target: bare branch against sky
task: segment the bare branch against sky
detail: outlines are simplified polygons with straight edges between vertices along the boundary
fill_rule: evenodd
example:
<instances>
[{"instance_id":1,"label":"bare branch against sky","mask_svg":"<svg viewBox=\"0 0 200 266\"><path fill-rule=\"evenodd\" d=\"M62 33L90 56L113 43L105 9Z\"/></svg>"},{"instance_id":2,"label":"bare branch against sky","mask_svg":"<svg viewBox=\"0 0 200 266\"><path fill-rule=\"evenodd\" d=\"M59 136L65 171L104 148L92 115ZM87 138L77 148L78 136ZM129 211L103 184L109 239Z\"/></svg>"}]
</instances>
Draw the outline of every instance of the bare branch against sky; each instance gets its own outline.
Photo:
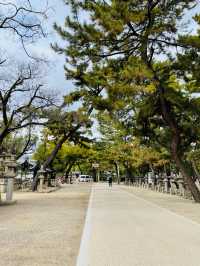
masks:
<instances>
[{"instance_id":1,"label":"bare branch against sky","mask_svg":"<svg viewBox=\"0 0 200 266\"><path fill-rule=\"evenodd\" d=\"M27 34L31 35L31 31L28 33L22 30L23 38L23 43L15 36L9 31L2 31L0 37L1 46L0 47L1 53L6 59L10 58L15 61L22 62L27 61L32 58L27 58L27 52L33 57L37 58L41 58L48 59L48 65L46 71L47 75L46 80L48 87L52 87L62 97L62 95L67 93L72 86L71 82L66 82L63 68L64 62L64 58L57 55L50 47L50 43L56 41L54 40L60 41L53 29L53 24L55 21L61 24L63 24L68 12L68 8L64 4L62 0L50 0L46 1L34 0L29 1L27 0L5 0L0 0L0 4L2 4L5 8L9 9L10 14L15 11L20 12L16 10L16 6L22 3L30 9L36 11L43 11L46 13L41 13L40 21L43 27L40 32L40 36L36 34L37 36L34 35L38 31L40 30L40 25L38 20L38 29L37 27L37 23L35 23L36 27L36 31L33 35L32 37L37 37L37 42L30 41L26 42L26 38ZM12 24L17 22L7 21L9 26L13 26ZM9 6L5 6L6 2L11 4ZM25 45L26 51L25 51L22 46ZM28 26L29 21L25 21ZM45 15L49 15L46 18ZM0 20L1 23L1 17Z\"/></svg>"}]
</instances>

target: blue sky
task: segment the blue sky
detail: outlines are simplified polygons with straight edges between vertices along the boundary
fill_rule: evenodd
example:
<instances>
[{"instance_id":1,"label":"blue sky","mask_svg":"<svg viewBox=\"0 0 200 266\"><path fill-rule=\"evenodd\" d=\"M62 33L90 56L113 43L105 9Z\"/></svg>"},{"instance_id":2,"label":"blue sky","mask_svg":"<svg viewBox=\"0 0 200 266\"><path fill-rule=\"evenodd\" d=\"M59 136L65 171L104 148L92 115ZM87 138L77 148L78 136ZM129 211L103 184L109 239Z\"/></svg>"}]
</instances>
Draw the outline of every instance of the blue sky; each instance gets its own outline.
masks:
<instances>
[{"instance_id":1,"label":"blue sky","mask_svg":"<svg viewBox=\"0 0 200 266\"><path fill-rule=\"evenodd\" d=\"M49 46L50 42L61 42L60 38L57 35L52 28L53 23L56 22L60 25L63 25L65 18L69 13L69 9L63 0L49 0L49 5L54 10L50 11L50 15L47 24L47 29L50 33L48 38L38 43L36 47L37 51L43 52L51 59L52 65L47 77L47 82L58 91L61 93L67 93L73 86L71 82L65 80L63 67L64 63L64 56L60 56L55 54ZM198 12L200 12L200 4L193 10L188 12L185 16L185 21L189 21L189 27L192 31L196 31L196 23L192 20L192 16ZM35 4L37 1L37 6L41 6L41 0L34 0Z\"/></svg>"},{"instance_id":2,"label":"blue sky","mask_svg":"<svg viewBox=\"0 0 200 266\"><path fill-rule=\"evenodd\" d=\"M69 13L69 10L62 0L48 0L48 4L50 8L48 12L48 19L44 21L44 27L48 33L47 38L42 38L34 43L26 46L28 51L33 55L39 57L43 57L48 58L48 65L46 68L46 73L45 82L47 87L56 91L58 95L62 95L67 93L73 86L71 82L65 80L63 67L64 63L64 57L56 54L50 47L50 43L59 42L61 41L59 37L53 29L53 23L56 22L61 25L63 25L65 18ZM0 40L1 44L1 53L12 61L21 62L29 60L22 48L22 46L18 40L9 32L1 32ZM34 5L35 9L44 11L46 0L33 0L31 1ZM11 2L19 3L24 1L22 0L10 0L7 2Z\"/></svg>"},{"instance_id":3,"label":"blue sky","mask_svg":"<svg viewBox=\"0 0 200 266\"><path fill-rule=\"evenodd\" d=\"M48 35L47 39L42 39L31 45L28 49L32 51L32 54L44 56L44 57L48 58L50 63L48 67L46 78L46 85L56 91L58 95L62 95L67 93L73 88L73 84L69 81L66 81L65 79L63 67L65 58L61 55L57 55L50 47L50 43L61 42L60 38L54 31L52 26L55 21L60 25L63 25L65 18L69 13L69 9L63 0L48 0L49 6L51 8L48 13L49 15L48 19L44 23L45 28L47 29ZM20 48L20 44L13 40L13 37L10 33L9 35L0 36L1 49L8 51L9 56L14 60L25 60L26 56L21 47ZM185 19L186 21L190 20L190 29L195 31L196 27L195 24L191 19L194 14L199 11L200 13L200 9L199 5L196 9L191 11L186 14ZM44 9L46 0L33 0L31 1L37 9ZM21 2L24 0L8 0L15 2Z\"/></svg>"},{"instance_id":4,"label":"blue sky","mask_svg":"<svg viewBox=\"0 0 200 266\"><path fill-rule=\"evenodd\" d=\"M46 80L49 87L56 91L60 94L65 94L72 89L72 83L65 79L63 67L65 58L62 56L58 55L51 49L50 44L56 42L60 43L61 41L59 37L53 29L53 25L56 21L60 26L64 24L65 17L69 14L69 8L65 5L63 0L48 0L49 5L51 8L49 11L49 16L47 21L45 21L45 26L47 30L48 34L47 38L40 41L35 44L34 49L36 52L47 57L50 61L50 65L48 71ZM41 8L43 7L40 0L36 0L33 2L37 3L37 7Z\"/></svg>"}]
</instances>

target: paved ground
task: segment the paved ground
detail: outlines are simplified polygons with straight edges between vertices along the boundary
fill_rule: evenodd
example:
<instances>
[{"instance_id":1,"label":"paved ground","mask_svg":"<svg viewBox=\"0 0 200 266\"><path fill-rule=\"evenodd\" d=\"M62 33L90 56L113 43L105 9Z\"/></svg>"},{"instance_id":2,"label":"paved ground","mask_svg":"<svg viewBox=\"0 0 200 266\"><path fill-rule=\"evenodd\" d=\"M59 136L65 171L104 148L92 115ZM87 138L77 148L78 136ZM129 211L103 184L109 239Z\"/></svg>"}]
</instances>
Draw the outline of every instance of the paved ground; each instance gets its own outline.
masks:
<instances>
[{"instance_id":1,"label":"paved ground","mask_svg":"<svg viewBox=\"0 0 200 266\"><path fill-rule=\"evenodd\" d=\"M91 187L88 185L84 184L82 185L67 185L59 191L49 194L31 193L15 193L15 197L18 201L17 205L0 207L0 266L51 266L55 265L62 266L74 266L76 263L76 258L78 253L87 206Z\"/></svg>"},{"instance_id":2,"label":"paved ground","mask_svg":"<svg viewBox=\"0 0 200 266\"><path fill-rule=\"evenodd\" d=\"M161 193L146 189L138 188L139 187L126 186L122 186L120 187L130 193L132 193L136 196L141 197L144 199L171 211L187 218L194 221L200 224L200 204L196 204L191 200L184 199L183 197L167 194Z\"/></svg>"},{"instance_id":3,"label":"paved ground","mask_svg":"<svg viewBox=\"0 0 200 266\"><path fill-rule=\"evenodd\" d=\"M165 206L158 206L155 199L152 195L146 198L140 195L149 193L131 189L126 189L115 186L111 189L104 184L96 184L93 188L88 211L78 259L77 266L200 266L200 224L190 219L179 214L176 207L176 213L169 210L168 204L162 202ZM199 213L200 209L199 205L189 202L194 206L195 210ZM184 199L180 206L184 210ZM163 202L170 202L167 198ZM170 198L176 201L176 197Z\"/></svg>"}]
</instances>

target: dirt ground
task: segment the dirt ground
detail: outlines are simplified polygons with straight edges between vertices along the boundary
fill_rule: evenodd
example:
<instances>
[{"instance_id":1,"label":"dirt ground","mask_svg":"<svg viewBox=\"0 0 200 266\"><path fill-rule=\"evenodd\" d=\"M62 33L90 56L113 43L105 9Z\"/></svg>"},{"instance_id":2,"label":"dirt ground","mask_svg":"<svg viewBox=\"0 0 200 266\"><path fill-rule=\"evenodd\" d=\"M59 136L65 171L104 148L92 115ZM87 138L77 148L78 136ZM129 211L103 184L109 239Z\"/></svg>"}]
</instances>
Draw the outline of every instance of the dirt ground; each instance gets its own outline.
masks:
<instances>
[{"instance_id":1,"label":"dirt ground","mask_svg":"<svg viewBox=\"0 0 200 266\"><path fill-rule=\"evenodd\" d=\"M55 192L46 194L41 193L23 192L18 192L14 194L14 198L18 201L16 205L0 207L0 266L48 266L54 265L65 266L74 266L76 263L76 259L79 251L80 241L82 234L89 197L92 185L87 184L73 185L65 185L59 190Z\"/></svg>"}]
</instances>

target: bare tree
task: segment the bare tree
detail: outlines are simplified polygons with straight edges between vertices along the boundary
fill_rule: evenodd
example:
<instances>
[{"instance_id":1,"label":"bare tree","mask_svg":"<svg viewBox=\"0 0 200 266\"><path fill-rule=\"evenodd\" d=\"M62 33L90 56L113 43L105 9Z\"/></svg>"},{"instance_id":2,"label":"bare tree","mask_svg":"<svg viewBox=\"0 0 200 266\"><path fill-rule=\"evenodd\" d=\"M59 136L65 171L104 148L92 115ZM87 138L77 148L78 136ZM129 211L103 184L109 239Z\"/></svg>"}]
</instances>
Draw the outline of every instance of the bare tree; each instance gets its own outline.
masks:
<instances>
[{"instance_id":1,"label":"bare tree","mask_svg":"<svg viewBox=\"0 0 200 266\"><path fill-rule=\"evenodd\" d=\"M30 126L40 125L44 125L46 123L44 119L43 113L46 109L54 104L52 95L44 89L42 83L38 83L39 73L38 66L32 65L24 65L19 67L15 73L10 73L10 75L5 75L3 69L0 75L0 147L5 139L9 134L21 130Z\"/></svg>"},{"instance_id":2,"label":"bare tree","mask_svg":"<svg viewBox=\"0 0 200 266\"><path fill-rule=\"evenodd\" d=\"M14 134L10 134L5 138L2 146L2 150L5 151L9 152L16 155L17 160L26 154L29 153L34 149L38 139L37 133L36 135L33 126L30 125L23 133L22 135L19 129L19 132L16 131Z\"/></svg>"},{"instance_id":3,"label":"bare tree","mask_svg":"<svg viewBox=\"0 0 200 266\"><path fill-rule=\"evenodd\" d=\"M43 28L43 20L47 18L47 14L49 9L47 0L43 10L38 10L34 8L30 0L17 1L12 1L6 0L2 1L0 0L0 35L4 31L9 31L13 33L20 40L22 45L25 52L29 57L34 58L28 51L26 47L26 42L32 42L42 37L47 36ZM0 60L0 64L4 63L5 59Z\"/></svg>"},{"instance_id":4,"label":"bare tree","mask_svg":"<svg viewBox=\"0 0 200 266\"><path fill-rule=\"evenodd\" d=\"M24 155L28 153L26 152L30 152L33 148L34 147L35 147L37 140L37 136L33 134L32 133L32 126L30 125L28 129L27 135L22 138L22 143L20 143L19 148L17 152L17 157L16 155L17 160L19 159ZM10 152L14 154L16 153L16 149L14 149Z\"/></svg>"}]
</instances>

